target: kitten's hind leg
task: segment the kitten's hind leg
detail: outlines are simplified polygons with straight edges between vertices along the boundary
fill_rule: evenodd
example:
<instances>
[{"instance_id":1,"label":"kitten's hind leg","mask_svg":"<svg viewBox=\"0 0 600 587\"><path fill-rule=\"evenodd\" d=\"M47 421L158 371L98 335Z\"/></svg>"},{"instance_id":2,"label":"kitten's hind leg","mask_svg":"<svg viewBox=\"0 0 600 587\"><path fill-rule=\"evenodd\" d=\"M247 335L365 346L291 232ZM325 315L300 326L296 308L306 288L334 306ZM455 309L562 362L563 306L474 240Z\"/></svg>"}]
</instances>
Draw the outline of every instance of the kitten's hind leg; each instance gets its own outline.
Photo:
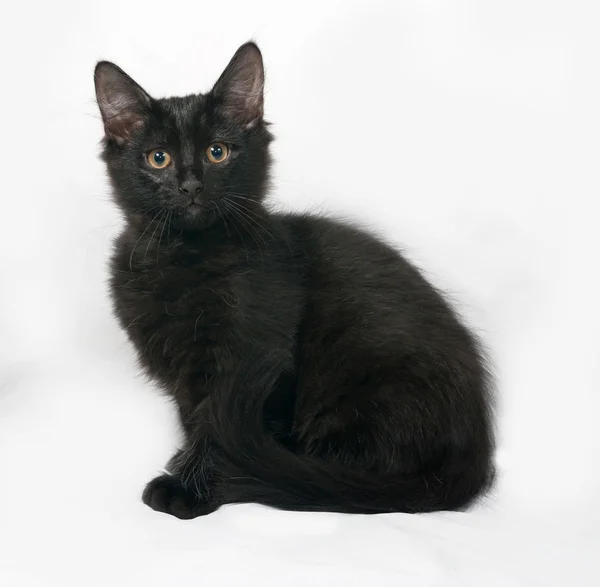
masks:
<instances>
[{"instance_id":1,"label":"kitten's hind leg","mask_svg":"<svg viewBox=\"0 0 600 587\"><path fill-rule=\"evenodd\" d=\"M182 519L189 519L208 514L216 510L219 504L215 504L199 495L192 487L185 486L180 475L163 474L148 483L142 495L143 502L156 511L167 513Z\"/></svg>"}]
</instances>

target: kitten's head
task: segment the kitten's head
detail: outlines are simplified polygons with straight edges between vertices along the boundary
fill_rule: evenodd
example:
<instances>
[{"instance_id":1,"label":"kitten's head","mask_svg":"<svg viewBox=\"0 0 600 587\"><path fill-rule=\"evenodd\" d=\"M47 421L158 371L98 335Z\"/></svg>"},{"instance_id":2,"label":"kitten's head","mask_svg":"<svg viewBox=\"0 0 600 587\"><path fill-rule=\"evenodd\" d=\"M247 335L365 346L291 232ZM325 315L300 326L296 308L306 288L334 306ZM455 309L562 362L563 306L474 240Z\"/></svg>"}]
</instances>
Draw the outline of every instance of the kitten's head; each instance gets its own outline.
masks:
<instances>
[{"instance_id":1,"label":"kitten's head","mask_svg":"<svg viewBox=\"0 0 600 587\"><path fill-rule=\"evenodd\" d=\"M151 219L169 213L171 224L184 230L200 230L229 215L251 216L252 210L264 197L269 165L268 145L272 138L263 119L263 96L264 74L261 54L256 44L248 43L240 47L215 85L209 93L155 100L115 64L103 61L97 64L95 71L96 94L105 129L104 156L113 185L116 200L130 221L148 224Z\"/></svg>"}]
</instances>

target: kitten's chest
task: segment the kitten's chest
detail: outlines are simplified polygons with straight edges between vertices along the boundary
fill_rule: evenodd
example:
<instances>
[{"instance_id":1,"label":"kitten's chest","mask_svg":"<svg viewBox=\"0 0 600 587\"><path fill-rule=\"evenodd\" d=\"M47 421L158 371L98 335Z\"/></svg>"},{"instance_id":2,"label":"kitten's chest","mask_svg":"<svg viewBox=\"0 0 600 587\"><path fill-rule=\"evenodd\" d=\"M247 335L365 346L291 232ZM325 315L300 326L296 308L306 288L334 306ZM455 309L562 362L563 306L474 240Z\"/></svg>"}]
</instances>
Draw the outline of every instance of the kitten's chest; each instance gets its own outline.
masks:
<instances>
[{"instance_id":1,"label":"kitten's chest","mask_svg":"<svg viewBox=\"0 0 600 587\"><path fill-rule=\"evenodd\" d=\"M231 340L238 305L232 279L237 267L237 257L225 249L215 249L208 251L186 250L183 244L158 249L150 247L144 258L126 242L118 246L112 260L111 288L115 313L121 325L138 352L140 361L149 373L165 383L172 384L174 380L180 385L190 379L211 376L226 353Z\"/></svg>"}]
</instances>

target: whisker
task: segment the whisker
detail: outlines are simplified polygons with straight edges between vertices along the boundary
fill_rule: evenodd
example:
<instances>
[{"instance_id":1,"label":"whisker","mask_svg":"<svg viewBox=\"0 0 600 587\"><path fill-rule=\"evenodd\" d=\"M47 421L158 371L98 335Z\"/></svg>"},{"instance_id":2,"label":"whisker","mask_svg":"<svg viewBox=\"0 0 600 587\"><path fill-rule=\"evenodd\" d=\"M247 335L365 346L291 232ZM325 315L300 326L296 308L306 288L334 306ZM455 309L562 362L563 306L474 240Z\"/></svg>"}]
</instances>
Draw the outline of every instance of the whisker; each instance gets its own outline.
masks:
<instances>
[{"instance_id":1,"label":"whisker","mask_svg":"<svg viewBox=\"0 0 600 587\"><path fill-rule=\"evenodd\" d=\"M163 225L159 238L157 247L157 251L156 260L158 269L160 272L159 255L160 249L160 245L164 231L167 221L171 212L172 211L168 211L164 218Z\"/></svg>"},{"instance_id":2,"label":"whisker","mask_svg":"<svg viewBox=\"0 0 600 587\"><path fill-rule=\"evenodd\" d=\"M269 226L273 227L282 238L286 245L290 253L293 254L292 249L287 237L281 229L276 225L272 224ZM255 211L244 205L239 202L236 202L240 207L250 214L262 221L266 221L266 219ZM234 192L231 194L227 193L227 197L235 197L239 199L246 200L254 202L255 200L251 198L237 194ZM272 234L263 226L261 227L268 233L271 238L274 238Z\"/></svg>"},{"instance_id":3,"label":"whisker","mask_svg":"<svg viewBox=\"0 0 600 587\"><path fill-rule=\"evenodd\" d=\"M204 312L203 309L198 316L197 316L194 327L194 342L198 341L197 340L197 330L198 322L202 316Z\"/></svg>"},{"instance_id":4,"label":"whisker","mask_svg":"<svg viewBox=\"0 0 600 587\"><path fill-rule=\"evenodd\" d=\"M237 219L248 233L251 237L259 251L261 251L260 244L256 238L257 234L256 230L250 225L246 222L239 212L239 210L234 206L234 202L228 201L229 208L233 215L234 219ZM266 243L262 242L266 245Z\"/></svg>"},{"instance_id":5,"label":"whisker","mask_svg":"<svg viewBox=\"0 0 600 587\"><path fill-rule=\"evenodd\" d=\"M232 225L238 234L243 244L246 255L247 262L248 260L249 262L248 250L247 246L243 237L241 233L234 222L232 222ZM226 211L231 211L231 209L228 205L228 201L224 200L222 202L224 206ZM224 215L223 217L224 221L226 222Z\"/></svg>"},{"instance_id":6,"label":"whisker","mask_svg":"<svg viewBox=\"0 0 600 587\"><path fill-rule=\"evenodd\" d=\"M243 204L239 202L231 202L234 206L249 215L253 216L261 221L265 221L264 217L252 210ZM251 220L266 232L273 239L273 235L262 224L253 218L248 218Z\"/></svg>"},{"instance_id":7,"label":"whisker","mask_svg":"<svg viewBox=\"0 0 600 587\"><path fill-rule=\"evenodd\" d=\"M167 244L170 245L171 239L170 240L170 235L171 223L173 215L173 210L171 210L169 215L168 222L168 223Z\"/></svg>"},{"instance_id":8,"label":"whisker","mask_svg":"<svg viewBox=\"0 0 600 587\"><path fill-rule=\"evenodd\" d=\"M143 265L145 266L147 254L151 245L157 230L160 223L161 222L158 222L148 242L148 244L146 248L143 261ZM161 213L164 213L164 209L165 208L161 209Z\"/></svg>"},{"instance_id":9,"label":"whisker","mask_svg":"<svg viewBox=\"0 0 600 587\"><path fill-rule=\"evenodd\" d=\"M137 247L140 242L144 236L150 226L159 215L162 211L164 209L161 209L154 217L149 223L136 242L134 246L130 255L129 265L131 273L133 271L132 268L132 263L134 254Z\"/></svg>"},{"instance_id":10,"label":"whisker","mask_svg":"<svg viewBox=\"0 0 600 587\"><path fill-rule=\"evenodd\" d=\"M223 215L221 210L217 201L214 201L213 204L216 214L219 217L223 220L228 237L229 236L231 236L229 229L229 226L226 219L225 215Z\"/></svg>"},{"instance_id":11,"label":"whisker","mask_svg":"<svg viewBox=\"0 0 600 587\"><path fill-rule=\"evenodd\" d=\"M265 229L262 226L242 209L240 204L236 202L230 201L230 204L235 208L237 213L241 215L240 217L240 221L242 216L250 222L254 223L257 227ZM254 229L253 230L256 234L262 241L266 250L267 246L267 243L258 230ZM266 231L271 237L273 236ZM251 226L252 225L246 225Z\"/></svg>"},{"instance_id":12,"label":"whisker","mask_svg":"<svg viewBox=\"0 0 600 587\"><path fill-rule=\"evenodd\" d=\"M265 222L265 218L250 209L242 204L236 201L236 205L240 208L240 211L246 215L250 221L254 223L257 227L261 229L274 241L274 235L258 220Z\"/></svg>"}]
</instances>

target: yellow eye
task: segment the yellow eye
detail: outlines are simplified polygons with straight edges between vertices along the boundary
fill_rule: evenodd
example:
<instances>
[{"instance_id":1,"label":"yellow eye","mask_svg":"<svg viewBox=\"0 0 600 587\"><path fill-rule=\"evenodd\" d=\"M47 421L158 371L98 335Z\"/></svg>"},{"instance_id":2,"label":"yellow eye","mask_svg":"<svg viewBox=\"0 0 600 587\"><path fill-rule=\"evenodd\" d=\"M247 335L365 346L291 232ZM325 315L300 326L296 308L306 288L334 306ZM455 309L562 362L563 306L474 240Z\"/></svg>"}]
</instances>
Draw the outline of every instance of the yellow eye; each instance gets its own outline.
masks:
<instances>
[{"instance_id":1,"label":"yellow eye","mask_svg":"<svg viewBox=\"0 0 600 587\"><path fill-rule=\"evenodd\" d=\"M171 162L171 157L168 152L161 149L155 149L147 155L147 160L150 165L154 168L159 169L163 169L169 166Z\"/></svg>"},{"instance_id":2,"label":"yellow eye","mask_svg":"<svg viewBox=\"0 0 600 587\"><path fill-rule=\"evenodd\" d=\"M207 148L205 152L208 159L211 163L221 163L227 159L229 155L230 151L228 147L225 144L218 142L212 144Z\"/></svg>"}]
</instances>

